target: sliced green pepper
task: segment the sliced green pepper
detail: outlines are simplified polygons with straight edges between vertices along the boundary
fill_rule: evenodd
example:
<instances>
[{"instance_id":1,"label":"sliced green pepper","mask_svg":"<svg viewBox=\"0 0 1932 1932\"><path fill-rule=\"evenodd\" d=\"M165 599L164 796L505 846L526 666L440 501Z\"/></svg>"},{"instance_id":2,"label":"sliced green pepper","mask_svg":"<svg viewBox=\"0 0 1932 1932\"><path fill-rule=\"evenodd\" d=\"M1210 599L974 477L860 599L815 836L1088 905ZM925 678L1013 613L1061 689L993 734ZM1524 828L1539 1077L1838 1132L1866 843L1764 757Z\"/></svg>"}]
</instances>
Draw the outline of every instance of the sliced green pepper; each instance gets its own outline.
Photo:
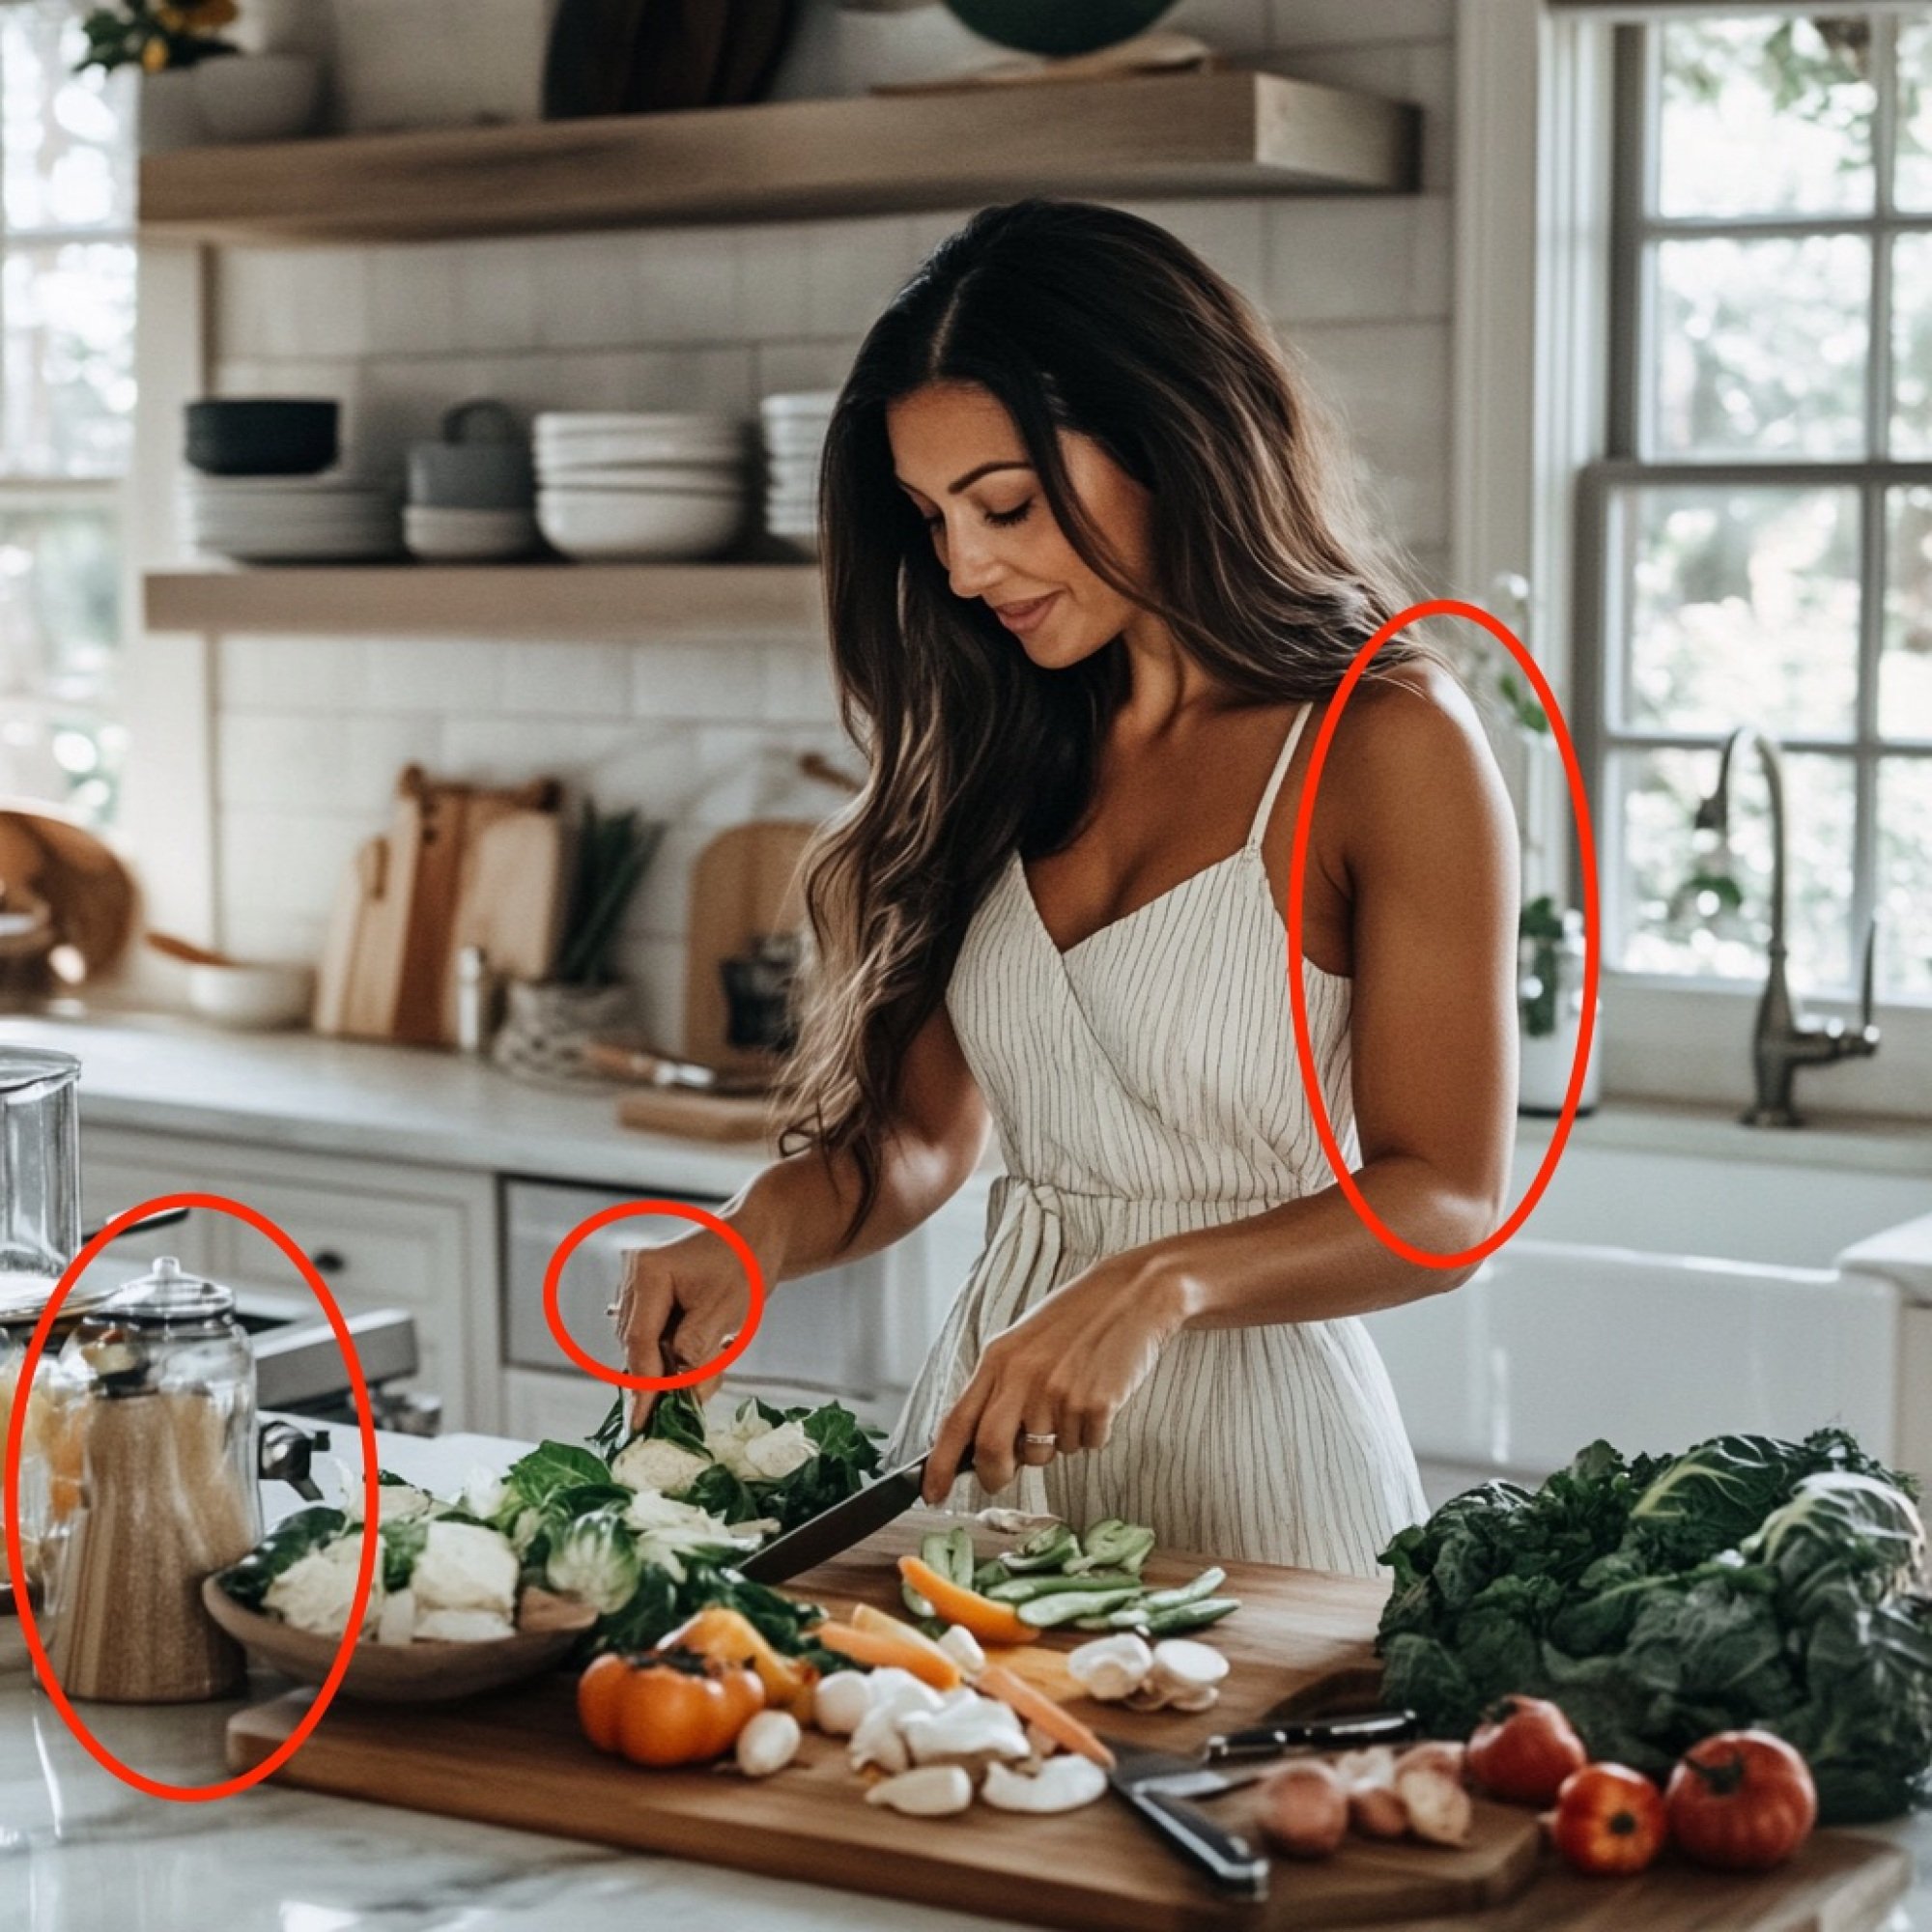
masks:
<instances>
[{"instance_id":1,"label":"sliced green pepper","mask_svg":"<svg viewBox=\"0 0 1932 1932\"><path fill-rule=\"evenodd\" d=\"M1155 1532L1148 1526L1129 1523L1118 1518L1106 1519L1091 1526L1081 1539L1079 1555L1069 1558L1063 1566L1069 1575L1100 1568L1127 1570L1138 1574L1156 1543Z\"/></svg>"},{"instance_id":2,"label":"sliced green pepper","mask_svg":"<svg viewBox=\"0 0 1932 1932\"><path fill-rule=\"evenodd\" d=\"M1145 1634L1165 1636L1207 1626L1239 1607L1239 1600L1229 1598L1207 1598L1151 1615L1145 1627Z\"/></svg>"},{"instance_id":3,"label":"sliced green pepper","mask_svg":"<svg viewBox=\"0 0 1932 1932\"><path fill-rule=\"evenodd\" d=\"M983 1593L993 1600L1017 1604L1044 1595L1067 1591L1092 1591L1124 1588L1138 1591L1143 1587L1134 1573L1123 1571L1094 1572L1075 1576L1063 1573L1036 1573L1009 1579L991 1586Z\"/></svg>"},{"instance_id":4,"label":"sliced green pepper","mask_svg":"<svg viewBox=\"0 0 1932 1932\"><path fill-rule=\"evenodd\" d=\"M1137 1588L1127 1590L1057 1592L1017 1605L1014 1610L1021 1621L1034 1628L1049 1628L1071 1623L1078 1618L1120 1608L1139 1593Z\"/></svg>"},{"instance_id":5,"label":"sliced green pepper","mask_svg":"<svg viewBox=\"0 0 1932 1932\"><path fill-rule=\"evenodd\" d=\"M1211 1566L1187 1583L1151 1592L1144 1599L1141 1606L1151 1613L1155 1613L1210 1597L1226 1578L1225 1569Z\"/></svg>"},{"instance_id":6,"label":"sliced green pepper","mask_svg":"<svg viewBox=\"0 0 1932 1932\"><path fill-rule=\"evenodd\" d=\"M1082 1544L1069 1525L1060 1521L1036 1533L1003 1558L1009 1573L1012 1575L1063 1567L1068 1559L1078 1557Z\"/></svg>"}]
</instances>

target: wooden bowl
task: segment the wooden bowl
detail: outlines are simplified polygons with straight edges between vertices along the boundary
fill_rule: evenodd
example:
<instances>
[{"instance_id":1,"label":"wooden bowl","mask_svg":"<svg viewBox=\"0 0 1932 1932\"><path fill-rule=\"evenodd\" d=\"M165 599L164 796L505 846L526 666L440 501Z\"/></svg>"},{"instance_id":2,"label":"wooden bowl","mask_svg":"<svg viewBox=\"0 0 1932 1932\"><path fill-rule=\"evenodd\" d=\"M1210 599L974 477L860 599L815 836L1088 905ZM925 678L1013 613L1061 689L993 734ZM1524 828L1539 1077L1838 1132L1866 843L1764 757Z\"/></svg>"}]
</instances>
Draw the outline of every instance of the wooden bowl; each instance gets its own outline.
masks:
<instances>
[{"instance_id":1,"label":"wooden bowl","mask_svg":"<svg viewBox=\"0 0 1932 1932\"><path fill-rule=\"evenodd\" d=\"M415 1641L406 1645L383 1645L366 1638L357 1643L340 1687L341 1695L370 1702L403 1703L446 1701L489 1691L539 1675L559 1665L581 1633L574 1629L520 1633L507 1638L477 1641ZM212 1618L256 1659L300 1683L323 1684L334 1661L339 1639L300 1631L271 1616L250 1610L228 1596L212 1575L202 1582L202 1600Z\"/></svg>"}]
</instances>

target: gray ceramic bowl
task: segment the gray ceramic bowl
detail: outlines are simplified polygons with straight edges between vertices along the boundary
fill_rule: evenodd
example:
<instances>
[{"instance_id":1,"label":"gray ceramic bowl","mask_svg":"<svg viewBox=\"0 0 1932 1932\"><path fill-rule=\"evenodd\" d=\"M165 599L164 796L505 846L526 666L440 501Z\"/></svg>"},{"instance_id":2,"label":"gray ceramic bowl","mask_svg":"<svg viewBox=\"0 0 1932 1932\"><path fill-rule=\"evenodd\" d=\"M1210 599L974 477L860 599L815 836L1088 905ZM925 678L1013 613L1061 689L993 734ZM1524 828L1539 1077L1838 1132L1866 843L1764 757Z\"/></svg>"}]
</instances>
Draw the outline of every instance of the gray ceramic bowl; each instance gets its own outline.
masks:
<instances>
[{"instance_id":1,"label":"gray ceramic bowl","mask_svg":"<svg viewBox=\"0 0 1932 1932\"><path fill-rule=\"evenodd\" d=\"M409 501L414 506L477 510L528 508L534 504L535 489L530 452L524 443L435 440L412 444L408 457Z\"/></svg>"}]
</instances>

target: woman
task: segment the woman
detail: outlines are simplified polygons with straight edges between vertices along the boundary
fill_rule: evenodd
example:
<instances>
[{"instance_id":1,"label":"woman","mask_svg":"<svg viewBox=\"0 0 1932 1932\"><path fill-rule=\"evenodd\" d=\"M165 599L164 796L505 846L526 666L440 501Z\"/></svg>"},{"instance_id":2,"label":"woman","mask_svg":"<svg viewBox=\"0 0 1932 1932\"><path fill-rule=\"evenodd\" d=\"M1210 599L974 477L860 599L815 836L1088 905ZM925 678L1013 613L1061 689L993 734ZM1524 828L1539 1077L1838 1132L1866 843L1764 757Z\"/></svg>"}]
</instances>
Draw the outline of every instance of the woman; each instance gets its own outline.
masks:
<instances>
[{"instance_id":1,"label":"woman","mask_svg":"<svg viewBox=\"0 0 1932 1932\"><path fill-rule=\"evenodd\" d=\"M1295 810L1321 720L1354 654L1405 599L1353 535L1303 389L1261 319L1235 290L1159 226L1100 205L1036 199L985 210L938 246L868 333L833 413L824 459L821 520L833 654L846 722L870 758L865 792L822 838L807 879L819 969L786 1088L791 1153L760 1174L725 1211L774 1285L896 1241L959 1188L996 1124L1007 1170L993 1184L987 1241L909 1397L887 1455L929 1455L924 1499L971 1510L993 1498L1088 1522L1109 1515L1151 1524L1164 1545L1368 1575L1392 1532L1425 1513L1416 1468L1379 1355L1355 1316L1453 1286L1471 1270L1410 1264L1380 1243L1333 1181L1296 1065L1283 917ZM1303 895L1304 991L1325 1109L1365 1197L1395 1233L1435 1254L1466 1250L1503 1219L1516 1095L1516 837L1509 802L1473 707L1435 651L1409 631L1380 652L1348 704L1325 760ZM747 1285L725 1245L701 1233L631 1256L615 1312L632 1372L661 1375L712 1358L745 1317Z\"/></svg>"}]
</instances>

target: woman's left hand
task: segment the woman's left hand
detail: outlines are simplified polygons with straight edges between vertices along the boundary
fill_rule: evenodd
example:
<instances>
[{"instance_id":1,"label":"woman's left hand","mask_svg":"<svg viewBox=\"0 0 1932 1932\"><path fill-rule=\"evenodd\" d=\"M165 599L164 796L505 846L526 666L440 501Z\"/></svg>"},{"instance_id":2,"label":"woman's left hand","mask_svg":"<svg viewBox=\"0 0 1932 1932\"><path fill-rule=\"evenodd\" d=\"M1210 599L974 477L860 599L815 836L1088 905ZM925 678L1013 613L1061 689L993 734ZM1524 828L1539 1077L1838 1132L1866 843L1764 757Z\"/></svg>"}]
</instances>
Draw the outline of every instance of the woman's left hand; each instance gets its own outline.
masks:
<instances>
[{"instance_id":1,"label":"woman's left hand","mask_svg":"<svg viewBox=\"0 0 1932 1932\"><path fill-rule=\"evenodd\" d=\"M974 1475L984 1488L996 1492L1011 1482L1021 1463L1041 1466L1055 1456L1105 1446L1115 1415L1153 1369L1164 1345L1185 1322L1185 1288L1180 1274L1139 1252L1104 1260L1069 1280L987 1345L969 1383L942 1423L927 1460L921 1494L928 1506L942 1503L956 1478L958 1460L971 1443ZM1022 1435L1053 1435L1053 1443L1024 1443Z\"/></svg>"}]
</instances>

